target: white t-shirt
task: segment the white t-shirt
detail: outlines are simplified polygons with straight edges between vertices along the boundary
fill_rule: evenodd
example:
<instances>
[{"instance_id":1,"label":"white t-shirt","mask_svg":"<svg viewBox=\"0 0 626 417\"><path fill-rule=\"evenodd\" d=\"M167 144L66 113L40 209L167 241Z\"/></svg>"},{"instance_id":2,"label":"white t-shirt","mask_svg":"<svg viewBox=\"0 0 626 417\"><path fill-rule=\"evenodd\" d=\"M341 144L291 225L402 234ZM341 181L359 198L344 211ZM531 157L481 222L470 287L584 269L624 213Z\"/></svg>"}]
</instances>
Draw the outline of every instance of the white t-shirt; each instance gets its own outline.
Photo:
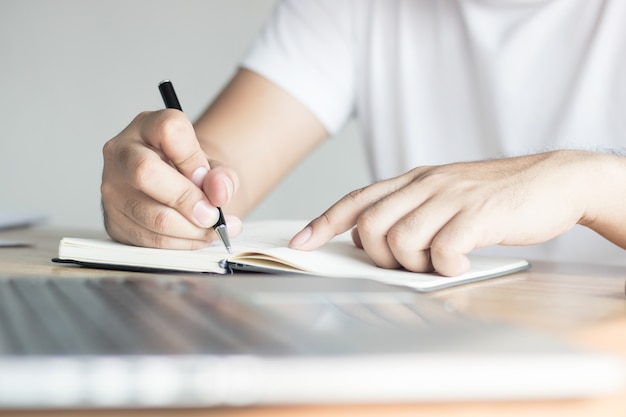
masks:
<instances>
[{"instance_id":1,"label":"white t-shirt","mask_svg":"<svg viewBox=\"0 0 626 417\"><path fill-rule=\"evenodd\" d=\"M333 135L353 116L358 118L374 176L377 180L395 176L417 166L526 154L562 148L622 151L626 141L626 0L541 0L293 0L280 3L242 65L272 80L306 105ZM578 226L563 237L535 247L485 251L527 256L536 259L555 259L626 264L626 252L584 228Z\"/></svg>"}]
</instances>

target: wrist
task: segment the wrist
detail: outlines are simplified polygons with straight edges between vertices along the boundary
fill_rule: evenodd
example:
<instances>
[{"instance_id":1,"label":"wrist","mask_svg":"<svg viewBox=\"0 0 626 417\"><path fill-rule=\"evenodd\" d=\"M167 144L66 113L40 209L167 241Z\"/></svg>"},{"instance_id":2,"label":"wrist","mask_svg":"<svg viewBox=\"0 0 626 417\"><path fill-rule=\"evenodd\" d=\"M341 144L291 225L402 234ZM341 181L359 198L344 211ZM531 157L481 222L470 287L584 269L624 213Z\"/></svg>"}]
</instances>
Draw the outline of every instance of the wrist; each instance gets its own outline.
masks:
<instances>
[{"instance_id":1,"label":"wrist","mask_svg":"<svg viewBox=\"0 0 626 417\"><path fill-rule=\"evenodd\" d=\"M626 157L620 155L596 152L586 152L585 161L581 166L582 175L586 185L580 190L585 201L584 211L578 223L605 235L624 223L624 213L626 213Z\"/></svg>"}]
</instances>

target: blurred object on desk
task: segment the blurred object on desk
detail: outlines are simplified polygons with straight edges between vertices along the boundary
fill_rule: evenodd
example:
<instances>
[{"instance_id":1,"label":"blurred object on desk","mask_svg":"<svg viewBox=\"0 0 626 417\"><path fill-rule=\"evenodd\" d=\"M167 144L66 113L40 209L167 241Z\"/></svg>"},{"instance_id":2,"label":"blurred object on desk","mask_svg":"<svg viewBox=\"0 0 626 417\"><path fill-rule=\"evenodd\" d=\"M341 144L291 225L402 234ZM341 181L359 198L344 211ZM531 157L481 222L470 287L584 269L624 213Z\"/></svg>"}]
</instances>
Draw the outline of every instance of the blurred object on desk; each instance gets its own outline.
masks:
<instances>
[{"instance_id":1,"label":"blurred object on desk","mask_svg":"<svg viewBox=\"0 0 626 417\"><path fill-rule=\"evenodd\" d=\"M44 222L46 218L46 216L40 213L7 211L0 210L0 230L28 227L37 224Z\"/></svg>"}]
</instances>

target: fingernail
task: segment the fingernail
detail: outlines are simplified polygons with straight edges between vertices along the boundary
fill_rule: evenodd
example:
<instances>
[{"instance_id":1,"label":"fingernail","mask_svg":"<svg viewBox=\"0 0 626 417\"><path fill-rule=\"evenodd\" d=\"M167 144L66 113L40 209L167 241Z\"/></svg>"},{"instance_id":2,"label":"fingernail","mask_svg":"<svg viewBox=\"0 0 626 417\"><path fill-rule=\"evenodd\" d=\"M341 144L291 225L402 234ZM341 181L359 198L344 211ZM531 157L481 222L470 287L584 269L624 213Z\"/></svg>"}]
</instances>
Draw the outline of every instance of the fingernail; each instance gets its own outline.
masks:
<instances>
[{"instance_id":1,"label":"fingernail","mask_svg":"<svg viewBox=\"0 0 626 417\"><path fill-rule=\"evenodd\" d=\"M289 243L289 247L296 249L300 248L308 241L312 234L312 229L309 225L299 232L293 237Z\"/></svg>"},{"instance_id":2,"label":"fingernail","mask_svg":"<svg viewBox=\"0 0 626 417\"><path fill-rule=\"evenodd\" d=\"M197 187L202 188L202 184L205 177L208 172L208 171L205 167L201 167L197 169L196 169L192 175L191 179L192 181Z\"/></svg>"},{"instance_id":3,"label":"fingernail","mask_svg":"<svg viewBox=\"0 0 626 417\"><path fill-rule=\"evenodd\" d=\"M229 177L226 177L224 181L227 191L227 202L229 202L231 198L234 193L234 185L232 181Z\"/></svg>"},{"instance_id":4,"label":"fingernail","mask_svg":"<svg viewBox=\"0 0 626 417\"><path fill-rule=\"evenodd\" d=\"M209 228L213 226L217 221L219 217L218 212L216 208L211 206L205 201L201 200L194 206L193 211L193 215L200 226L204 227Z\"/></svg>"}]
</instances>

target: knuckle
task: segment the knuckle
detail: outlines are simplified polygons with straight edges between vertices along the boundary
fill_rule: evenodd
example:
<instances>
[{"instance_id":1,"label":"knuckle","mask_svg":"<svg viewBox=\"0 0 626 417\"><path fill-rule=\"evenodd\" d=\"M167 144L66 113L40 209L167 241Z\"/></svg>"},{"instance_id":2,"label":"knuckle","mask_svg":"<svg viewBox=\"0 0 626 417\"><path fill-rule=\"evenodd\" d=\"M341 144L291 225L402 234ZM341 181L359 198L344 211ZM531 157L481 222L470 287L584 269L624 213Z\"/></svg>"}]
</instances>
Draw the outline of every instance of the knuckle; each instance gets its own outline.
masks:
<instances>
[{"instance_id":1,"label":"knuckle","mask_svg":"<svg viewBox=\"0 0 626 417\"><path fill-rule=\"evenodd\" d=\"M197 193L201 193L197 187L186 187L182 192L174 197L171 201L166 203L169 206L181 210L185 209L187 206L191 206L195 201L198 201L202 198L199 196L195 197Z\"/></svg>"},{"instance_id":2,"label":"knuckle","mask_svg":"<svg viewBox=\"0 0 626 417\"><path fill-rule=\"evenodd\" d=\"M314 220L313 223L318 226L321 226L325 228L329 227L332 224L331 219L332 213L331 215L330 211L326 211Z\"/></svg>"},{"instance_id":3,"label":"knuckle","mask_svg":"<svg viewBox=\"0 0 626 417\"><path fill-rule=\"evenodd\" d=\"M157 161L151 158L144 158L137 162L134 168L132 177L133 183L141 188L142 184L148 184L156 179L157 166L156 165Z\"/></svg>"},{"instance_id":4,"label":"knuckle","mask_svg":"<svg viewBox=\"0 0 626 417\"><path fill-rule=\"evenodd\" d=\"M356 189L350 192L344 196L343 200L348 202L349 203L355 204L359 202L362 198L365 192L367 187L361 187L363 188Z\"/></svg>"},{"instance_id":5,"label":"knuckle","mask_svg":"<svg viewBox=\"0 0 626 417\"><path fill-rule=\"evenodd\" d=\"M177 160L173 161L177 166L184 166L190 163L192 163L198 159L206 159L204 152L198 147L194 147L190 152L182 154Z\"/></svg>"},{"instance_id":6,"label":"knuckle","mask_svg":"<svg viewBox=\"0 0 626 417\"><path fill-rule=\"evenodd\" d=\"M102 151L103 157L105 161L107 160L114 159L114 156L116 152L116 139L115 138L108 140L103 146Z\"/></svg>"},{"instance_id":7,"label":"knuckle","mask_svg":"<svg viewBox=\"0 0 626 417\"><path fill-rule=\"evenodd\" d=\"M365 235L371 235L375 234L379 232L379 227L377 223L377 219L374 213L371 210L367 210L361 214L358 218L356 223L360 234Z\"/></svg>"},{"instance_id":8,"label":"knuckle","mask_svg":"<svg viewBox=\"0 0 626 417\"><path fill-rule=\"evenodd\" d=\"M109 171L107 170L120 168L121 171L126 171L130 167L132 167L134 159L134 154L129 146L120 142L120 138L116 137L106 142L103 146L102 153L104 164L104 172ZM110 168L113 166L118 168Z\"/></svg>"},{"instance_id":9,"label":"knuckle","mask_svg":"<svg viewBox=\"0 0 626 417\"><path fill-rule=\"evenodd\" d=\"M137 114L131 123L131 125L136 124L141 124L143 121L145 119L154 113L155 112L149 111L141 111L141 112Z\"/></svg>"},{"instance_id":10,"label":"knuckle","mask_svg":"<svg viewBox=\"0 0 626 417\"><path fill-rule=\"evenodd\" d=\"M400 262L403 268L409 271L416 272L429 272L433 270L433 268L430 257L430 250L421 250L423 251L418 251L406 253L404 258Z\"/></svg>"},{"instance_id":11,"label":"knuckle","mask_svg":"<svg viewBox=\"0 0 626 417\"><path fill-rule=\"evenodd\" d=\"M129 132L133 130L132 127L139 124L142 124L144 119L152 112L145 111L138 114L133 120L124 130L114 137L105 142L102 149L102 152L105 160L118 159L119 157L118 153L125 148L123 144L127 142L130 137Z\"/></svg>"},{"instance_id":12,"label":"knuckle","mask_svg":"<svg viewBox=\"0 0 626 417\"><path fill-rule=\"evenodd\" d=\"M157 126L156 131L160 148L171 160L175 165L180 167L189 164L195 165L202 160L207 160L206 156L195 137L195 133L191 124L187 118L181 113L176 111L175 113L167 113L167 117L162 118Z\"/></svg>"},{"instance_id":13,"label":"knuckle","mask_svg":"<svg viewBox=\"0 0 626 417\"><path fill-rule=\"evenodd\" d=\"M137 201L129 201L127 204L127 209L130 217L135 223L144 225L147 229L156 234L166 233L169 229L171 227L172 221L171 211L163 208L157 210L153 214L149 214L145 209L145 205ZM142 234L135 236L143 242L146 237Z\"/></svg>"},{"instance_id":14,"label":"knuckle","mask_svg":"<svg viewBox=\"0 0 626 417\"><path fill-rule=\"evenodd\" d=\"M387 241L388 245L392 248L404 248L410 246L411 240L407 233L399 228L393 227L387 232Z\"/></svg>"},{"instance_id":15,"label":"knuckle","mask_svg":"<svg viewBox=\"0 0 626 417\"><path fill-rule=\"evenodd\" d=\"M127 199L124 203L124 212L133 222L141 224L142 220L146 217L146 213L143 204L139 200L133 199Z\"/></svg>"},{"instance_id":16,"label":"knuckle","mask_svg":"<svg viewBox=\"0 0 626 417\"><path fill-rule=\"evenodd\" d=\"M133 156L131 150L126 147L121 147L121 149L116 149L114 153L108 158L111 162L116 163L121 166L125 170L132 166Z\"/></svg>"},{"instance_id":17,"label":"knuckle","mask_svg":"<svg viewBox=\"0 0 626 417\"><path fill-rule=\"evenodd\" d=\"M449 245L440 243L441 242L434 241L430 248L431 257L437 259L447 259L453 257L455 254L455 252Z\"/></svg>"},{"instance_id":18,"label":"knuckle","mask_svg":"<svg viewBox=\"0 0 626 417\"><path fill-rule=\"evenodd\" d=\"M161 139L161 143L164 145L172 145L189 129L189 121L179 112L168 112L166 117L161 118L156 128L156 133Z\"/></svg>"},{"instance_id":19,"label":"knuckle","mask_svg":"<svg viewBox=\"0 0 626 417\"><path fill-rule=\"evenodd\" d=\"M172 216L170 210L159 210L153 217L150 222L153 230L157 232L164 232L169 231L172 223Z\"/></svg>"},{"instance_id":20,"label":"knuckle","mask_svg":"<svg viewBox=\"0 0 626 417\"><path fill-rule=\"evenodd\" d=\"M360 207L360 202L365 191L366 187L354 190L346 194L323 214L323 215L319 217L324 217L325 222L332 224L335 220L335 218L341 217L341 213L345 211L347 207L348 208Z\"/></svg>"}]
</instances>

